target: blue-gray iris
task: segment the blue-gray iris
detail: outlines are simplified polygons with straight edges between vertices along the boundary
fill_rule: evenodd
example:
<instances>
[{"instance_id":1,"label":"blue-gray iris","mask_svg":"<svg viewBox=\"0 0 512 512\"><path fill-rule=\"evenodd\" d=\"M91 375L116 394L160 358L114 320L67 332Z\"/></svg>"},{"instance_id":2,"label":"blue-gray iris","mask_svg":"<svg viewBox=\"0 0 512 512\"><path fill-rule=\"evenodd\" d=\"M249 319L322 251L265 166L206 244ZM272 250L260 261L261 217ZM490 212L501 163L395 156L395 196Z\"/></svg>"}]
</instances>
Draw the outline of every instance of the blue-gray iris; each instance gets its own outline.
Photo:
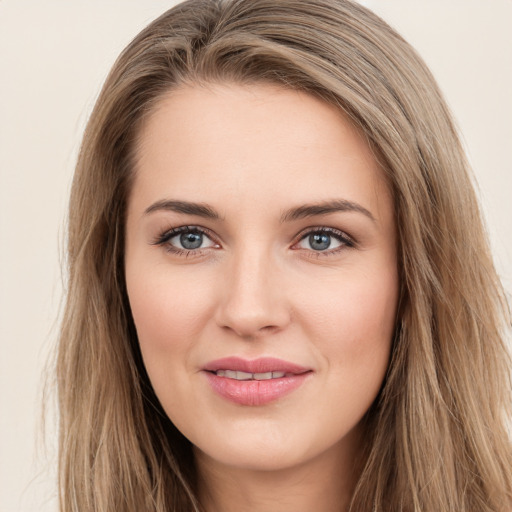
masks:
<instances>
[{"instance_id":1,"label":"blue-gray iris","mask_svg":"<svg viewBox=\"0 0 512 512\"><path fill-rule=\"evenodd\" d=\"M185 249L190 249L190 250L199 248L202 244L203 240L203 235L200 233L183 233L180 237L180 242Z\"/></svg>"},{"instance_id":2,"label":"blue-gray iris","mask_svg":"<svg viewBox=\"0 0 512 512\"><path fill-rule=\"evenodd\" d=\"M329 235L322 233L318 233L309 235L309 242L312 249L317 250L326 250L330 246L331 242L331 238Z\"/></svg>"}]
</instances>

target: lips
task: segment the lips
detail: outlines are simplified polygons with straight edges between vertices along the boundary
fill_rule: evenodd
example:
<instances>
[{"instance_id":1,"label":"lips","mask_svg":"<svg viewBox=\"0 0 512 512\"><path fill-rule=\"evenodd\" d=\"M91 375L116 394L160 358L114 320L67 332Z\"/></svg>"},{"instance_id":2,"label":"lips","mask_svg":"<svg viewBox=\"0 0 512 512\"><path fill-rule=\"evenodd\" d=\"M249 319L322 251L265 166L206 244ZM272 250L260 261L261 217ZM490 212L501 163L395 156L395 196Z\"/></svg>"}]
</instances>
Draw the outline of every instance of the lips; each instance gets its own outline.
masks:
<instances>
[{"instance_id":1,"label":"lips","mask_svg":"<svg viewBox=\"0 0 512 512\"><path fill-rule=\"evenodd\" d=\"M252 373L282 372L286 374L300 374L309 371L310 369L290 362L275 358L266 357L253 360L248 360L237 357L228 357L209 362L204 366L203 370L214 372L221 370L231 370Z\"/></svg>"},{"instance_id":2,"label":"lips","mask_svg":"<svg viewBox=\"0 0 512 512\"><path fill-rule=\"evenodd\" d=\"M239 405L254 406L264 405L277 400L287 395L302 385L312 373L311 369L286 361L274 358L261 358L253 360L247 360L236 357L229 357L209 362L203 369L211 388L218 394L224 398Z\"/></svg>"}]
</instances>

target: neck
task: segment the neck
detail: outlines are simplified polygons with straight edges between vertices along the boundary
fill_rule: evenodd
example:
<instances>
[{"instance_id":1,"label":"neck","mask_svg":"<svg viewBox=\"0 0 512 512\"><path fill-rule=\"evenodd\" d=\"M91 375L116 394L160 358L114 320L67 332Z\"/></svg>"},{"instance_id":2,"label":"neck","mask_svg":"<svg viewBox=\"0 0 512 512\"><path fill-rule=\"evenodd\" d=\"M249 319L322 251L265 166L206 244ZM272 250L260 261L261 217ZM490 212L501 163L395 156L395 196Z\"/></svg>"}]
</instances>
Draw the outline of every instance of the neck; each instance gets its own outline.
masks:
<instances>
[{"instance_id":1,"label":"neck","mask_svg":"<svg viewBox=\"0 0 512 512\"><path fill-rule=\"evenodd\" d=\"M337 447L333 447L327 452L296 466L274 470L263 470L234 467L215 460L204 453L196 449L195 454L199 477L199 498L205 512L237 512L241 510L253 512L309 512L314 509L324 512L345 512L348 508L357 476L354 466L355 457L360 444L346 439Z\"/></svg>"}]
</instances>

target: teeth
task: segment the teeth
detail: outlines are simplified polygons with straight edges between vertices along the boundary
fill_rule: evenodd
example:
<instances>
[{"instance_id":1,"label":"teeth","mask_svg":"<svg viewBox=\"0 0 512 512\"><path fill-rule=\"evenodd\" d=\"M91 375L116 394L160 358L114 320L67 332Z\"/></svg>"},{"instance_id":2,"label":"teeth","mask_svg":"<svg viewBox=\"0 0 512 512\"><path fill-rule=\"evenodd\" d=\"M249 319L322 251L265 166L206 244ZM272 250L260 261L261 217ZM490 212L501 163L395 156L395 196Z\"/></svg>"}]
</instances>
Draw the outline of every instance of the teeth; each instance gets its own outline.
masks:
<instances>
[{"instance_id":1,"label":"teeth","mask_svg":"<svg viewBox=\"0 0 512 512\"><path fill-rule=\"evenodd\" d=\"M216 370L216 375L220 377L224 377L242 381L249 380L267 380L285 377L285 372L275 372L255 373L251 373L239 371L229 370Z\"/></svg>"},{"instance_id":2,"label":"teeth","mask_svg":"<svg viewBox=\"0 0 512 512\"><path fill-rule=\"evenodd\" d=\"M238 380L250 380L253 378L253 374L251 373L244 372L240 371L236 371L236 377L234 377Z\"/></svg>"},{"instance_id":3,"label":"teeth","mask_svg":"<svg viewBox=\"0 0 512 512\"><path fill-rule=\"evenodd\" d=\"M254 375L254 379L257 380L267 380L272 379L272 372L268 372L264 373L255 373Z\"/></svg>"}]
</instances>

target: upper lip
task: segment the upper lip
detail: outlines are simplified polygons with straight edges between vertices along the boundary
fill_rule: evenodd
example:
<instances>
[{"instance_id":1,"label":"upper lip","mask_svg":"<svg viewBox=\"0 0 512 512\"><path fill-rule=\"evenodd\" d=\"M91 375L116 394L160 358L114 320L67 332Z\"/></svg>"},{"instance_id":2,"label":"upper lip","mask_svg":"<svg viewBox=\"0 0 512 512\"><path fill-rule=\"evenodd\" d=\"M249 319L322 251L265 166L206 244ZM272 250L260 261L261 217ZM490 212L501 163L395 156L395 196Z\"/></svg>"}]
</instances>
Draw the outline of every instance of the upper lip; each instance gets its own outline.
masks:
<instances>
[{"instance_id":1,"label":"upper lip","mask_svg":"<svg viewBox=\"0 0 512 512\"><path fill-rule=\"evenodd\" d=\"M220 370L231 370L252 373L282 372L290 374L301 374L312 370L311 369L300 365L276 358L268 357L264 357L252 360L248 360L235 356L218 359L207 363L202 370L213 372Z\"/></svg>"}]
</instances>

